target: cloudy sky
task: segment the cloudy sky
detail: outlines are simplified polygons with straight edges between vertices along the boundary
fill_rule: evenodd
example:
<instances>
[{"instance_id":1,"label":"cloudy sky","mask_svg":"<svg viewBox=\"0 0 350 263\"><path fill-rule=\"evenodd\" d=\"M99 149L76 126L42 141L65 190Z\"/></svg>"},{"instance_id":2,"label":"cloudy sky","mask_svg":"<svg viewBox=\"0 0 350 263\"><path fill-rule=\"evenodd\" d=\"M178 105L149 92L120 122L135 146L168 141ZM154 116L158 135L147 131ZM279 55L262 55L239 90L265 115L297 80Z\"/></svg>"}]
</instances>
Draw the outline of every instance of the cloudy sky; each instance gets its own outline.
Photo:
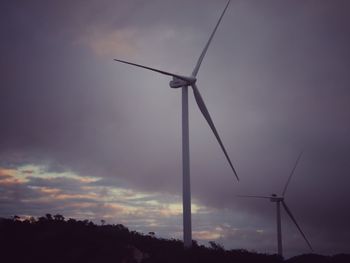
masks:
<instances>
[{"instance_id":1,"label":"cloudy sky","mask_svg":"<svg viewBox=\"0 0 350 263\"><path fill-rule=\"evenodd\" d=\"M226 1L192 0L143 0L5 1L0 3L0 216L40 216L46 213L59 213L69 217L124 224L132 229L146 233L152 231L161 237L182 239L181 170L181 91L168 88L168 77L114 62L113 58L128 60L181 74L190 73ZM271 253L276 252L275 207L269 200L239 199L238 194L280 195L300 150L305 150L286 194L286 201L317 253L330 254L350 251L350 178L350 89L350 32L349 1L306 0L302 1L254 0L233 0L199 71L197 84L241 180L237 182L215 138L190 95L190 132L193 227L194 238L202 243L213 239L228 248L240 248ZM284 213L282 220L284 248L287 256L310 252L298 231Z\"/></svg>"}]
</instances>

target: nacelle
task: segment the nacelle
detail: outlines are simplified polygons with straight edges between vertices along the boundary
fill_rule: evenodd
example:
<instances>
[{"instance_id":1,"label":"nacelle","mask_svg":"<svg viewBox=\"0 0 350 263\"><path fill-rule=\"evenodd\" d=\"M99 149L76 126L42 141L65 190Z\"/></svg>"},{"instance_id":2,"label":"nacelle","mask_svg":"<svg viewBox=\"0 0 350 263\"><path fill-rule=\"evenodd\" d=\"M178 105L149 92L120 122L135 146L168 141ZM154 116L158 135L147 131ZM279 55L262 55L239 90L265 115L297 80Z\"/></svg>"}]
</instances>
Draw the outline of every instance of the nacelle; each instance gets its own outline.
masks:
<instances>
[{"instance_id":1,"label":"nacelle","mask_svg":"<svg viewBox=\"0 0 350 263\"><path fill-rule=\"evenodd\" d=\"M188 85L190 84L186 81L179 79L175 78L169 82L170 87L173 88L180 88Z\"/></svg>"},{"instance_id":2,"label":"nacelle","mask_svg":"<svg viewBox=\"0 0 350 263\"><path fill-rule=\"evenodd\" d=\"M272 202L279 202L284 200L284 198L276 195L277 194L272 194L270 200Z\"/></svg>"},{"instance_id":3,"label":"nacelle","mask_svg":"<svg viewBox=\"0 0 350 263\"><path fill-rule=\"evenodd\" d=\"M180 88L185 86L189 86L195 83L196 82L196 78L192 77L182 77L186 79L186 80L181 79L174 77L173 76L173 80L169 82L170 87L173 88Z\"/></svg>"}]
</instances>

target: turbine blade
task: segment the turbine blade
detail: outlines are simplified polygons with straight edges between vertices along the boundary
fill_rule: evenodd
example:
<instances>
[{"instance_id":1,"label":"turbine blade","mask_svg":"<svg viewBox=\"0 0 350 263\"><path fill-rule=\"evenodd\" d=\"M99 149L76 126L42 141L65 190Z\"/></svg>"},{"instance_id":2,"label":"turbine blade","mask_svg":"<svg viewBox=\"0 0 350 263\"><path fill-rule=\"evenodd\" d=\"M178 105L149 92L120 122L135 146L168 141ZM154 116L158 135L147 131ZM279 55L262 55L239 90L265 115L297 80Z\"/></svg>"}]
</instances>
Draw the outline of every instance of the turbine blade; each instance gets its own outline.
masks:
<instances>
[{"instance_id":1,"label":"turbine blade","mask_svg":"<svg viewBox=\"0 0 350 263\"><path fill-rule=\"evenodd\" d=\"M282 201L282 204L285 210L292 220L300 232L306 242L311 250L312 252L313 250L313 249L310 243L306 237L302 230L298 224L296 220L289 209L284 201Z\"/></svg>"},{"instance_id":2,"label":"turbine blade","mask_svg":"<svg viewBox=\"0 0 350 263\"><path fill-rule=\"evenodd\" d=\"M272 197L268 196L262 196L248 195L236 195L236 197L249 198L258 198L269 199Z\"/></svg>"},{"instance_id":3,"label":"turbine blade","mask_svg":"<svg viewBox=\"0 0 350 263\"><path fill-rule=\"evenodd\" d=\"M235 175L238 181L239 181L238 175L237 174L230 159L222 142L216 129L208 111L206 106L198 89L196 85L194 83L192 86L195 99L199 108L202 113L204 117L207 121L215 136L221 148L225 155L227 160Z\"/></svg>"},{"instance_id":4,"label":"turbine blade","mask_svg":"<svg viewBox=\"0 0 350 263\"><path fill-rule=\"evenodd\" d=\"M303 153L303 150L299 155L292 170L290 175L289 176L283 191L282 196L284 197L286 191L290 181L293 175L296 168L301 157Z\"/></svg>"},{"instance_id":5,"label":"turbine blade","mask_svg":"<svg viewBox=\"0 0 350 263\"><path fill-rule=\"evenodd\" d=\"M166 75L178 78L182 80L187 81L187 79L182 76L175 74L171 73L161 70L138 64L122 60L116 59L113 60L115 61L131 65L142 68L152 71L160 73Z\"/></svg>"},{"instance_id":6,"label":"turbine blade","mask_svg":"<svg viewBox=\"0 0 350 263\"><path fill-rule=\"evenodd\" d=\"M210 44L213 38L220 23L229 5L231 0L229 0L226 5L226 6L221 15L210 37L199 58L195 67L192 73L192 76L196 77L198 73L200 67L205 55Z\"/></svg>"}]
</instances>

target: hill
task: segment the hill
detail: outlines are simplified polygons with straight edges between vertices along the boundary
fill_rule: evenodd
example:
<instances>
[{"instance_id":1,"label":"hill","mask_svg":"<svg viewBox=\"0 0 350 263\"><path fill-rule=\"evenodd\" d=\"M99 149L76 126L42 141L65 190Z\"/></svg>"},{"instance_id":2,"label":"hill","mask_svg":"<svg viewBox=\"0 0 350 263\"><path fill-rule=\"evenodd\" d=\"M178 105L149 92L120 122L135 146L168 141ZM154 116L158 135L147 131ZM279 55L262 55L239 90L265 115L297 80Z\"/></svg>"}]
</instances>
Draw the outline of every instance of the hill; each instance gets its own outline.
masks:
<instances>
[{"instance_id":1,"label":"hill","mask_svg":"<svg viewBox=\"0 0 350 263\"><path fill-rule=\"evenodd\" d=\"M60 262L71 263L83 262L88 263L102 262L141 263L164 263L193 262L204 263L215 262L224 263L233 262L248 263L252 262L267 263L279 263L284 262L279 256L255 253L244 250L226 250L218 244L211 242L211 247L200 246L194 241L193 248L184 251L182 241L173 239L166 239L156 238L152 234L146 235L130 230L121 224L113 225L97 225L87 220L81 221L73 219L66 220L62 215L47 215L36 219L32 218L23 220L17 217L10 219L0 218L0 242L2 262L16 262L56 263ZM316 255L303 255L284 261L290 263L309 263L313 262L324 263L341 263L350 262L350 255L339 255L332 257L328 257Z\"/></svg>"}]
</instances>

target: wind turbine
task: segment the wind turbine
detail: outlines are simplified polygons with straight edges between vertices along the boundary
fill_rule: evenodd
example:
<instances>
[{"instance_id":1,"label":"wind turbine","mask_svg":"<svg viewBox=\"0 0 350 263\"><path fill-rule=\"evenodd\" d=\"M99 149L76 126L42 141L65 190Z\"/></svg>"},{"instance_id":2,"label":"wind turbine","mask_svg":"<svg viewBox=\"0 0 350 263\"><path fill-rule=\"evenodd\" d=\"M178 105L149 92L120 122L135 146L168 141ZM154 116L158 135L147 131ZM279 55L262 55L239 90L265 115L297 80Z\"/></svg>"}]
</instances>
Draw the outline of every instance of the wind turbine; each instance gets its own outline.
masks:
<instances>
[{"instance_id":1,"label":"wind turbine","mask_svg":"<svg viewBox=\"0 0 350 263\"><path fill-rule=\"evenodd\" d=\"M163 74L173 77L169 84L171 88L182 88L182 150L183 172L183 231L184 247L189 249L192 245L191 214L191 203L190 180L190 166L189 143L189 130L188 107L188 87L191 86L193 91L194 97L201 112L208 123L218 142L235 176L239 180L238 176L235 170L227 152L221 140L201 95L196 84L198 72L210 44L225 13L229 5L231 0L229 0L226 5L218 21L195 66L190 76L180 75L145 66L118 59L114 59L115 61L127 64Z\"/></svg>"},{"instance_id":2,"label":"wind turbine","mask_svg":"<svg viewBox=\"0 0 350 263\"><path fill-rule=\"evenodd\" d=\"M283 257L282 241L281 222L281 218L280 207L282 203L282 205L286 212L294 223L303 237L311 251L313 251L312 247L301 228L297 222L291 211L286 204L284 200L286 191L292 177L300 159L302 155L302 151L298 157L292 170L285 185L281 196L276 195L278 194L273 194L270 196L265 196L243 195L238 195L238 197L257 198L265 199L269 199L271 202L275 202L276 204L277 226L277 234L278 254Z\"/></svg>"}]
</instances>

